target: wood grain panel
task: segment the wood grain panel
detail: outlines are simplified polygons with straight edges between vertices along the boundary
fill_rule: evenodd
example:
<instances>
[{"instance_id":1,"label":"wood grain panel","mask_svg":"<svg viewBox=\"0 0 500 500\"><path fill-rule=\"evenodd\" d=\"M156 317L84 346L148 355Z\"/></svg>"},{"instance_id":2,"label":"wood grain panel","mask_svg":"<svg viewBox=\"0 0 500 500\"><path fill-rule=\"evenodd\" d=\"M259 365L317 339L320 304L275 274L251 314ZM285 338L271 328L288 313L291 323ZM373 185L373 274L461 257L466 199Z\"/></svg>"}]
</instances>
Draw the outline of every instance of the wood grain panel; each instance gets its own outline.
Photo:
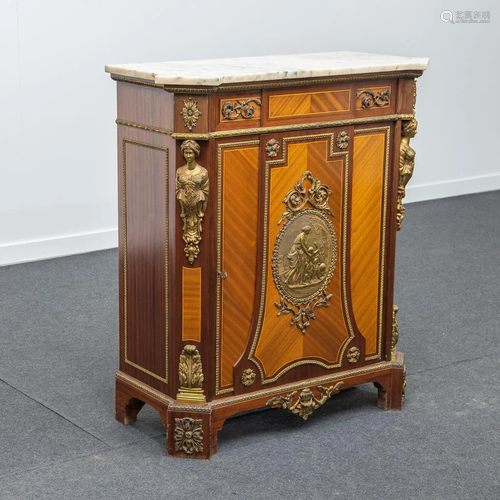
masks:
<instances>
[{"instance_id":1,"label":"wood grain panel","mask_svg":"<svg viewBox=\"0 0 500 500\"><path fill-rule=\"evenodd\" d=\"M349 111L350 107L350 90L339 90L333 91L329 91L287 94L271 95L269 98L269 110L268 114L269 118L275 118L313 116L318 116L332 113Z\"/></svg>"},{"instance_id":2,"label":"wood grain panel","mask_svg":"<svg viewBox=\"0 0 500 500\"><path fill-rule=\"evenodd\" d=\"M414 111L414 107L416 96L416 80L412 79L399 79L398 94L398 99L397 112L399 113L412 114Z\"/></svg>"},{"instance_id":3,"label":"wood grain panel","mask_svg":"<svg viewBox=\"0 0 500 500\"><path fill-rule=\"evenodd\" d=\"M345 161L345 156L338 158L329 158L331 134L324 134L317 138L305 136L304 142L290 142L287 147L288 151L287 163L283 166L273 166L270 171L268 245L266 296L266 303L261 331L255 354L263 367L266 377L272 377L288 364L307 359L316 358L329 365L338 362L342 346L349 336L348 330L345 324L342 304L340 250L342 246L342 225L343 215L342 206L343 194L342 190ZM284 197L306 170L310 171L332 190L330 205L335 216L332 221L336 234L339 250L339 258L331 281L327 288L327 293L334 295L329 302L329 308L317 310L316 319L312 321L304 334L295 326L290 326L290 316L277 316L278 311L274 304L281 299L272 277L272 253L277 236L282 226L277 224L285 209L283 202Z\"/></svg>"},{"instance_id":4,"label":"wood grain panel","mask_svg":"<svg viewBox=\"0 0 500 500\"><path fill-rule=\"evenodd\" d=\"M166 200L168 159L167 151L147 144L126 140L123 142L124 232L124 344L125 363L163 382L167 382L167 363L166 359L167 345L167 270L166 266L167 242L167 198Z\"/></svg>"},{"instance_id":5,"label":"wood grain panel","mask_svg":"<svg viewBox=\"0 0 500 500\"><path fill-rule=\"evenodd\" d=\"M233 147L223 148L221 159L222 189L222 240L221 269L227 273L227 278L222 280L221 299L221 336L220 387L227 387L233 383L233 366L243 352L252 323L255 294L257 248L258 234L258 181L259 145L248 146L236 145Z\"/></svg>"},{"instance_id":6,"label":"wood grain panel","mask_svg":"<svg viewBox=\"0 0 500 500\"><path fill-rule=\"evenodd\" d=\"M191 340L197 342L201 342L201 267L193 268L188 268L183 266L182 273L182 340L187 341Z\"/></svg>"},{"instance_id":7,"label":"wood grain panel","mask_svg":"<svg viewBox=\"0 0 500 500\"><path fill-rule=\"evenodd\" d=\"M124 121L169 130L173 129L174 114L173 113L173 95L168 93L161 89L146 87L127 83L117 82L117 108L118 106L117 118Z\"/></svg>"},{"instance_id":8,"label":"wood grain panel","mask_svg":"<svg viewBox=\"0 0 500 500\"><path fill-rule=\"evenodd\" d=\"M379 301L382 213L382 199L384 176L386 135L384 130L362 134L357 130L353 145L353 167L352 190L351 223L351 296L354 316L356 323L366 342L366 356L375 355L377 350L379 331Z\"/></svg>"}]
</instances>

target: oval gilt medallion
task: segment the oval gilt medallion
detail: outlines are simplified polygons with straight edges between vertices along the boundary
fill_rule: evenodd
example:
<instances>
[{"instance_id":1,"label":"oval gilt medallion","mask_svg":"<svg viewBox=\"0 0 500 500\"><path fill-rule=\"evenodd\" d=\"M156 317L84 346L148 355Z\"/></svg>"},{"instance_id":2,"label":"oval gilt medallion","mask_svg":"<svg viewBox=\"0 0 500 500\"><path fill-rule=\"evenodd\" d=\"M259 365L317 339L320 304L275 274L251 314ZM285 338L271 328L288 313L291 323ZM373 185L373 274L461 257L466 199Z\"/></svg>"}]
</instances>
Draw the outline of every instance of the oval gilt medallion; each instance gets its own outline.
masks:
<instances>
[{"instance_id":1,"label":"oval gilt medallion","mask_svg":"<svg viewBox=\"0 0 500 500\"><path fill-rule=\"evenodd\" d=\"M327 287L331 279L335 268L337 257L337 241L333 225L326 215L316 209L309 209L296 214L287 221L279 233L277 237L273 253L272 266L274 280L278 290L283 297L296 306L309 303L321 294Z\"/></svg>"}]
</instances>

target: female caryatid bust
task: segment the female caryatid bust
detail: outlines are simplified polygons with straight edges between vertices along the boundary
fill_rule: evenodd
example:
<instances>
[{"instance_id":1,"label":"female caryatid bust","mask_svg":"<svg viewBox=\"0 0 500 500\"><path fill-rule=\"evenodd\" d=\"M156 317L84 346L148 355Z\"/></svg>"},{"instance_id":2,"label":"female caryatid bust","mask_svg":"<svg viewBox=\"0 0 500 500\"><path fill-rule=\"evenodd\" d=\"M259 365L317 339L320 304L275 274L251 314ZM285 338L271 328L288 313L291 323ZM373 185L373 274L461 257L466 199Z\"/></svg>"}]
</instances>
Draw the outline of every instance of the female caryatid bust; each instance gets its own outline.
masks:
<instances>
[{"instance_id":1,"label":"female caryatid bust","mask_svg":"<svg viewBox=\"0 0 500 500\"><path fill-rule=\"evenodd\" d=\"M192 264L199 253L199 244L201 240L202 222L205 213L209 191L209 184L208 171L196 162L196 158L200 155L200 147L195 141L187 140L181 144L181 151L187 163L178 169L176 173L176 196L181 207L181 217L184 223L183 230L183 239L186 243L185 252L189 262Z\"/></svg>"},{"instance_id":2,"label":"female caryatid bust","mask_svg":"<svg viewBox=\"0 0 500 500\"><path fill-rule=\"evenodd\" d=\"M403 122L402 129L402 137L400 149L400 178L402 187L405 188L413 174L415 159L415 152L409 144L410 140L417 134L417 123L416 118L408 121Z\"/></svg>"},{"instance_id":3,"label":"female caryatid bust","mask_svg":"<svg viewBox=\"0 0 500 500\"><path fill-rule=\"evenodd\" d=\"M401 230L401 226L404 216L405 208L402 201L406 194L406 186L413 174L415 163L415 152L410 145L410 140L417 134L417 122L414 118L410 120L402 123L402 138L400 146L399 175L398 197L397 206L397 214L396 218L397 230Z\"/></svg>"}]
</instances>

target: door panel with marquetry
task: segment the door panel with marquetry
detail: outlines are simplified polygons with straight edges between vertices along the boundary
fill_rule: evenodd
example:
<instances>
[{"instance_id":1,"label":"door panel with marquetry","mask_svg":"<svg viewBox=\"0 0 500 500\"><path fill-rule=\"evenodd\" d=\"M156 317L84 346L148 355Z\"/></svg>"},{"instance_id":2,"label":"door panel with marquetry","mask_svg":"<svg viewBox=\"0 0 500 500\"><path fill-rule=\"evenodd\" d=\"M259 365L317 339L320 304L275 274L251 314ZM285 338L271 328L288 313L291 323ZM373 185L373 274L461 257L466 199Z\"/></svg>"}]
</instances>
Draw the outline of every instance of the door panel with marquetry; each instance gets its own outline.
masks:
<instances>
[{"instance_id":1,"label":"door panel with marquetry","mask_svg":"<svg viewBox=\"0 0 500 500\"><path fill-rule=\"evenodd\" d=\"M355 321L360 331L366 340L366 361L375 361L383 358L383 331L390 337L392 324L384 324L387 308L392 309L392 301L385 300L388 292L392 298L393 282L389 280L393 258L389 255L388 244L391 228L389 223L391 206L390 202L393 179L391 168L391 155L394 124L384 124L355 127L353 141L352 181L352 192L350 210L351 297Z\"/></svg>"},{"instance_id":2,"label":"door panel with marquetry","mask_svg":"<svg viewBox=\"0 0 500 500\"><path fill-rule=\"evenodd\" d=\"M330 371L358 367L381 358L384 303L386 216L389 192L389 161L391 124L378 127L348 127L264 135L260 140L221 142L218 146L219 232L218 239L219 304L217 326L217 393L241 392L324 374Z\"/></svg>"},{"instance_id":3,"label":"door panel with marquetry","mask_svg":"<svg viewBox=\"0 0 500 500\"><path fill-rule=\"evenodd\" d=\"M356 332L348 297L347 232L349 185L349 164L350 150L348 141L336 145L334 129L269 135L262 137L260 178L261 182L259 240L260 249L257 294L253 328L246 352L242 359L245 369L254 369L262 385L281 383L319 374L341 366L348 347L356 347L359 353L364 349L363 340ZM353 131L346 128L344 136Z\"/></svg>"},{"instance_id":4,"label":"door panel with marquetry","mask_svg":"<svg viewBox=\"0 0 500 500\"><path fill-rule=\"evenodd\" d=\"M259 160L259 138L251 138L240 141L220 140L217 145L217 197L218 201L217 228L217 274L218 272L216 323L216 361L215 394L220 395L233 392L233 368L244 350L253 320L257 269Z\"/></svg>"}]
</instances>

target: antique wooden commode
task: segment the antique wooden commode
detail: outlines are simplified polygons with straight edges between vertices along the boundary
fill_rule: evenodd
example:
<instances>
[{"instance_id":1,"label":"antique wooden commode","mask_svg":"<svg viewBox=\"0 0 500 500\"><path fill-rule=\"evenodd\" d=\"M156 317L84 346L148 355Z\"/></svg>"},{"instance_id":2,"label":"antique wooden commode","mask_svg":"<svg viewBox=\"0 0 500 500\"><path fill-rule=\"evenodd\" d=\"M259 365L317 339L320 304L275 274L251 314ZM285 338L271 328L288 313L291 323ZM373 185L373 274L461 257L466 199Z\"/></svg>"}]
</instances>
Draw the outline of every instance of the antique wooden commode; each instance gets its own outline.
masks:
<instances>
[{"instance_id":1,"label":"antique wooden commode","mask_svg":"<svg viewBox=\"0 0 500 500\"><path fill-rule=\"evenodd\" d=\"M396 232L403 222L405 187L413 172L415 153L408 142L415 134L416 79L426 68L429 60L346 52L288 56L107 66L106 70L117 83L119 174L120 369L116 376L116 418L125 424L133 423L145 402L158 410L167 429L168 455L207 459L217 451L217 433L229 416L250 409L267 406L286 409L305 419L333 395L347 387L370 382L378 386L378 406L392 411L401 409L405 388L404 356L395 349L399 331L393 302Z\"/></svg>"}]
</instances>

